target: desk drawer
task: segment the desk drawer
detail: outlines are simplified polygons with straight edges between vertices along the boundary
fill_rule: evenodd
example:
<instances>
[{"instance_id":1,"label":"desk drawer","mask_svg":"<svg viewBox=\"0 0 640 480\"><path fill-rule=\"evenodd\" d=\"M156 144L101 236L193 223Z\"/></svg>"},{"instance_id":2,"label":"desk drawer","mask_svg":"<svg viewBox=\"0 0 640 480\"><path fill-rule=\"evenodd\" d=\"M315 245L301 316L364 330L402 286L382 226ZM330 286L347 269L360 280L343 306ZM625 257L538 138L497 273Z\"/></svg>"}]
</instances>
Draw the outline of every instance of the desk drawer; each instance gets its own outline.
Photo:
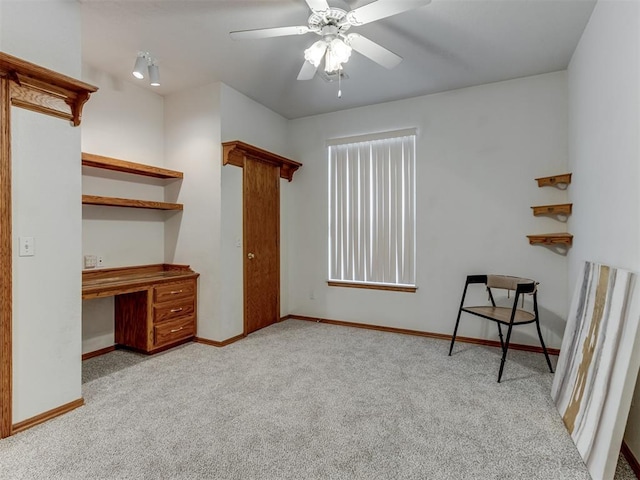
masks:
<instances>
[{"instance_id":1,"label":"desk drawer","mask_svg":"<svg viewBox=\"0 0 640 480\"><path fill-rule=\"evenodd\" d=\"M154 322L156 323L180 318L188 316L193 316L195 312L195 300L193 297L173 302L172 303L154 307Z\"/></svg>"},{"instance_id":2,"label":"desk drawer","mask_svg":"<svg viewBox=\"0 0 640 480\"><path fill-rule=\"evenodd\" d=\"M163 323L154 327L154 346L157 347L165 345L195 335L195 319L191 317L175 320Z\"/></svg>"},{"instance_id":3,"label":"desk drawer","mask_svg":"<svg viewBox=\"0 0 640 480\"><path fill-rule=\"evenodd\" d=\"M196 279L179 282L159 285L154 288L154 303L161 303L195 296L196 290Z\"/></svg>"}]
</instances>

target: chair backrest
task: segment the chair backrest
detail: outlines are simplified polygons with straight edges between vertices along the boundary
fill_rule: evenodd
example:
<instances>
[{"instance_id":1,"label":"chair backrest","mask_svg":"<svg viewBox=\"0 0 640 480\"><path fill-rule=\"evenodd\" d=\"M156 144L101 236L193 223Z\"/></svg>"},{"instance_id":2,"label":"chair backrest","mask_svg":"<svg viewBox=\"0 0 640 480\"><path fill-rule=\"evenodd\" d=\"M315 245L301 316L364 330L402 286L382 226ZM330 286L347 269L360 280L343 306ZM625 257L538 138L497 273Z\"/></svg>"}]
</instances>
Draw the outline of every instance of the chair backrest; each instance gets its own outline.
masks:
<instances>
[{"instance_id":1,"label":"chair backrest","mask_svg":"<svg viewBox=\"0 0 640 480\"><path fill-rule=\"evenodd\" d=\"M526 278L501 275L487 274L486 286L489 288L494 288L518 291L518 285L521 285L520 289L524 293L533 293L536 291L538 282ZM523 286L530 286L530 288L523 288Z\"/></svg>"}]
</instances>

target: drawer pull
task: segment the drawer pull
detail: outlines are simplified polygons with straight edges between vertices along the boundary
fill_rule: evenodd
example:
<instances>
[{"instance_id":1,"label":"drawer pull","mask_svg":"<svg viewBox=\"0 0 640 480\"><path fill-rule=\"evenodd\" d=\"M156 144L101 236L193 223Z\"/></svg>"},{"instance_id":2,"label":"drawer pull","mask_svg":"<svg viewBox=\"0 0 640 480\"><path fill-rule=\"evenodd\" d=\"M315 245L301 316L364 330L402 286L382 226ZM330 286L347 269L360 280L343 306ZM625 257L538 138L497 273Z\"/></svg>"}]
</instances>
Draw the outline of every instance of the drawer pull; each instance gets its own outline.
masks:
<instances>
[{"instance_id":1,"label":"drawer pull","mask_svg":"<svg viewBox=\"0 0 640 480\"><path fill-rule=\"evenodd\" d=\"M184 329L184 326L181 327L176 329L173 329L169 332L171 333L175 333L180 331Z\"/></svg>"},{"instance_id":2,"label":"drawer pull","mask_svg":"<svg viewBox=\"0 0 640 480\"><path fill-rule=\"evenodd\" d=\"M182 311L184 309L181 307L179 308L177 308L171 309L171 313L174 313Z\"/></svg>"},{"instance_id":3,"label":"drawer pull","mask_svg":"<svg viewBox=\"0 0 640 480\"><path fill-rule=\"evenodd\" d=\"M181 290L173 291L170 292L171 295L178 294L182 293L183 292L182 288Z\"/></svg>"}]
</instances>

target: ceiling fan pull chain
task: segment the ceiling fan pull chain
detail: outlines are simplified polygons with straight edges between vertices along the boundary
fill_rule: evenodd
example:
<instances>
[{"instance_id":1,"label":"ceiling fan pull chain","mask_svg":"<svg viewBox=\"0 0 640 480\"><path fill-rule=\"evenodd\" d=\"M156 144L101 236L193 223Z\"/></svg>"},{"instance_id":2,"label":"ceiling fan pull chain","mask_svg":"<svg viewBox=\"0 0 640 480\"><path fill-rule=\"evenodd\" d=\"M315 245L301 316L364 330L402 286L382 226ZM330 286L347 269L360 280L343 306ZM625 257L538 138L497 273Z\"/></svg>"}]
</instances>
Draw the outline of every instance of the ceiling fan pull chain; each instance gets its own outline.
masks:
<instances>
[{"instance_id":1,"label":"ceiling fan pull chain","mask_svg":"<svg viewBox=\"0 0 640 480\"><path fill-rule=\"evenodd\" d=\"M341 65L338 70L338 98L341 98L342 96L341 85L342 67Z\"/></svg>"}]
</instances>

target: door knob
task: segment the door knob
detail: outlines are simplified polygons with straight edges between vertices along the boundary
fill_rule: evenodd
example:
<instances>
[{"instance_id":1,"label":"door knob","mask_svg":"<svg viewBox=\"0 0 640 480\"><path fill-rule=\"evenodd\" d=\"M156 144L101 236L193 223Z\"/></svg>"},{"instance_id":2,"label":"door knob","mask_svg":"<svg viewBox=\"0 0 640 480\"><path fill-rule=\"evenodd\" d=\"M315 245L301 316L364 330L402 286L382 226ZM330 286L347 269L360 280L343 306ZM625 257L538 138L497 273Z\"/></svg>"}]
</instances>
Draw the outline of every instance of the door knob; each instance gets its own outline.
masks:
<instances>
[{"instance_id":1,"label":"door knob","mask_svg":"<svg viewBox=\"0 0 640 480\"><path fill-rule=\"evenodd\" d=\"M255 257L256 256L252 253L248 253L248 259L254 259Z\"/></svg>"}]
</instances>

